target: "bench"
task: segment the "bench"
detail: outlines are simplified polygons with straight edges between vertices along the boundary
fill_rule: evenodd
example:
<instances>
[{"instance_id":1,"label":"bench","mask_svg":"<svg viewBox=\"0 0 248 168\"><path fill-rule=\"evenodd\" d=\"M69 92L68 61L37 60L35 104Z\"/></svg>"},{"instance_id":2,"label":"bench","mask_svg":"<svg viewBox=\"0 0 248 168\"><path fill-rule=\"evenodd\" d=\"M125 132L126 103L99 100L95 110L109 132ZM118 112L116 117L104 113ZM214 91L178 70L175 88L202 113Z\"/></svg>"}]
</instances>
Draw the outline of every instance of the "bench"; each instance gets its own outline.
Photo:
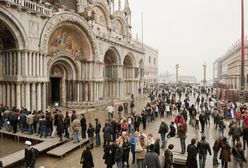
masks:
<instances>
[{"instance_id":1,"label":"bench","mask_svg":"<svg viewBox=\"0 0 248 168\"><path fill-rule=\"evenodd\" d=\"M84 140L79 141L79 143L73 143L73 141L71 141L59 146L59 147L53 149L47 152L48 155L51 155L63 158L64 155L69 152L75 149L76 148L80 147L80 148L86 143L89 141L88 138L86 139L82 139Z\"/></svg>"}]
</instances>

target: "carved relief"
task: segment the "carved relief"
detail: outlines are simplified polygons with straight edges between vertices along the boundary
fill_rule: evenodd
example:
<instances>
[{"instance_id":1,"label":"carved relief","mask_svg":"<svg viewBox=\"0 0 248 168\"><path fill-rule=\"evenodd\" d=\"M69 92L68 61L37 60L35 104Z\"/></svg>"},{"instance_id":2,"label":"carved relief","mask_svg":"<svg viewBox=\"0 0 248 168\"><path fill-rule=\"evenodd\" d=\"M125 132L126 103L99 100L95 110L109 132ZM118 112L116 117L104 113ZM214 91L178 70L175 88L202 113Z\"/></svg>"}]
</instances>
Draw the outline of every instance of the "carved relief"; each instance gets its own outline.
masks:
<instances>
[{"instance_id":1,"label":"carved relief","mask_svg":"<svg viewBox=\"0 0 248 168\"><path fill-rule=\"evenodd\" d=\"M95 12L95 21L100 24L104 26L108 26L107 25L106 17L103 11L99 7L95 6L95 8L94 6L92 10Z\"/></svg>"},{"instance_id":2,"label":"carved relief","mask_svg":"<svg viewBox=\"0 0 248 168\"><path fill-rule=\"evenodd\" d=\"M31 20L29 22L29 34L31 38L38 38L39 30L39 23Z\"/></svg>"},{"instance_id":3,"label":"carved relief","mask_svg":"<svg viewBox=\"0 0 248 168\"><path fill-rule=\"evenodd\" d=\"M123 27L120 21L118 20L114 20L113 26L113 30L117 33L119 34L123 34Z\"/></svg>"},{"instance_id":4,"label":"carved relief","mask_svg":"<svg viewBox=\"0 0 248 168\"><path fill-rule=\"evenodd\" d=\"M86 35L89 39L91 43L92 56L93 58L97 56L98 56L98 52L96 42L96 37L94 36L90 26L88 24L83 18L78 15L71 12L63 12L65 13L55 15L48 21L44 28L40 43L41 43L40 48L40 50L44 52L48 52L49 40L49 39L51 35L57 27L57 26L62 24L66 22L74 23L80 26L84 31Z\"/></svg>"}]
</instances>

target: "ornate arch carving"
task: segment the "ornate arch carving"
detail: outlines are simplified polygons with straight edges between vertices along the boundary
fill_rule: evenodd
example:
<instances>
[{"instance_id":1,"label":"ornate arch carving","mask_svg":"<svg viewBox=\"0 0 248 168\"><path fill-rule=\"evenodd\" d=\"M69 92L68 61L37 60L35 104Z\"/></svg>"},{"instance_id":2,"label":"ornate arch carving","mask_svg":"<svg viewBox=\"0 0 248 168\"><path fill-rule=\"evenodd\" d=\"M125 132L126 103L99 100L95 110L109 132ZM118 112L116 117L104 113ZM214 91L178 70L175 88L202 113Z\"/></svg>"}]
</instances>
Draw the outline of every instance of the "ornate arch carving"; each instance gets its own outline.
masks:
<instances>
[{"instance_id":1,"label":"ornate arch carving","mask_svg":"<svg viewBox=\"0 0 248 168\"><path fill-rule=\"evenodd\" d=\"M118 65L122 64L121 63L121 58L118 50L113 46L112 46L108 48L107 48L104 53L103 62L104 62L105 57L108 51L111 51L114 55L116 59Z\"/></svg>"},{"instance_id":2,"label":"ornate arch carving","mask_svg":"<svg viewBox=\"0 0 248 168\"><path fill-rule=\"evenodd\" d=\"M100 10L104 13L106 21L106 26L109 27L110 27L110 13L109 8L107 3L97 0L92 6L91 8L92 10L96 7L100 9L102 9Z\"/></svg>"},{"instance_id":3,"label":"ornate arch carving","mask_svg":"<svg viewBox=\"0 0 248 168\"><path fill-rule=\"evenodd\" d=\"M113 31L116 27L114 26L116 26L116 22L119 22L121 25L122 30L122 34L120 35L126 35L127 34L127 30L125 24L126 23L121 17L117 16L113 19L112 25Z\"/></svg>"},{"instance_id":4,"label":"ornate arch carving","mask_svg":"<svg viewBox=\"0 0 248 168\"><path fill-rule=\"evenodd\" d=\"M48 47L49 39L51 35L56 29L58 27L62 25L67 22L76 24L78 26L83 30L89 39L91 45L92 51L92 59L97 59L99 55L98 56L98 52L96 38L93 32L91 27L89 25L82 17L77 14L70 12L64 12L55 15L46 23L43 29L40 40L40 50L43 52L47 53L48 51Z\"/></svg>"},{"instance_id":5,"label":"ornate arch carving","mask_svg":"<svg viewBox=\"0 0 248 168\"><path fill-rule=\"evenodd\" d=\"M28 46L29 42L28 37L25 30L22 25L15 16L8 11L5 7L0 7L0 20L1 20L8 25L8 26L12 32L16 41L17 41L17 48L20 49L28 49Z\"/></svg>"},{"instance_id":6,"label":"ornate arch carving","mask_svg":"<svg viewBox=\"0 0 248 168\"><path fill-rule=\"evenodd\" d=\"M128 57L130 57L127 59L131 59L132 68L133 67L137 67L137 64L135 58L132 53L128 52L123 59L122 63L123 61L123 66L124 64L125 58Z\"/></svg>"}]
</instances>

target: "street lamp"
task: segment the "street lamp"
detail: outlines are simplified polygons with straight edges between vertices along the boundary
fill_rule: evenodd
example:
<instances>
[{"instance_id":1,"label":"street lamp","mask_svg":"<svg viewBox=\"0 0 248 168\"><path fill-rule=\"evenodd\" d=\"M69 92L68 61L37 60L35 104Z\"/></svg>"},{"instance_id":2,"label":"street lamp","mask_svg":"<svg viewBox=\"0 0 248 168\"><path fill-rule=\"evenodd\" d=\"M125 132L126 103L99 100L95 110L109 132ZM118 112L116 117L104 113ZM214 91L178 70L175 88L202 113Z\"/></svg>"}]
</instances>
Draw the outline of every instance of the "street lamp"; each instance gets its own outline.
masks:
<instances>
[{"instance_id":1,"label":"street lamp","mask_svg":"<svg viewBox=\"0 0 248 168\"><path fill-rule=\"evenodd\" d=\"M240 85L241 83L240 92L239 101L242 102L246 101L245 100L244 90L245 88L245 84L244 69L244 61L245 57L244 44L244 0L241 0L241 80Z\"/></svg>"}]
</instances>

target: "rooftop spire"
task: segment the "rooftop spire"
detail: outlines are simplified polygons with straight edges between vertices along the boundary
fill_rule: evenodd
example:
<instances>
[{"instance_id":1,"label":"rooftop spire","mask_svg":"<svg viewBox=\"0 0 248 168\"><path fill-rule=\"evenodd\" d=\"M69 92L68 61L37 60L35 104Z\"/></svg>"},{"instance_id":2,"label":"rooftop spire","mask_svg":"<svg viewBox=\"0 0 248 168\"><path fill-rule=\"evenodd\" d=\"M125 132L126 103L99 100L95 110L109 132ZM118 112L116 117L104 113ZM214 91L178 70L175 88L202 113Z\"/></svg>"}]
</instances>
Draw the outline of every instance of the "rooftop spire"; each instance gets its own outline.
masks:
<instances>
[{"instance_id":1,"label":"rooftop spire","mask_svg":"<svg viewBox=\"0 0 248 168\"><path fill-rule=\"evenodd\" d=\"M125 0L124 12L125 11L130 13L131 12L129 2L129 0Z\"/></svg>"}]
</instances>

